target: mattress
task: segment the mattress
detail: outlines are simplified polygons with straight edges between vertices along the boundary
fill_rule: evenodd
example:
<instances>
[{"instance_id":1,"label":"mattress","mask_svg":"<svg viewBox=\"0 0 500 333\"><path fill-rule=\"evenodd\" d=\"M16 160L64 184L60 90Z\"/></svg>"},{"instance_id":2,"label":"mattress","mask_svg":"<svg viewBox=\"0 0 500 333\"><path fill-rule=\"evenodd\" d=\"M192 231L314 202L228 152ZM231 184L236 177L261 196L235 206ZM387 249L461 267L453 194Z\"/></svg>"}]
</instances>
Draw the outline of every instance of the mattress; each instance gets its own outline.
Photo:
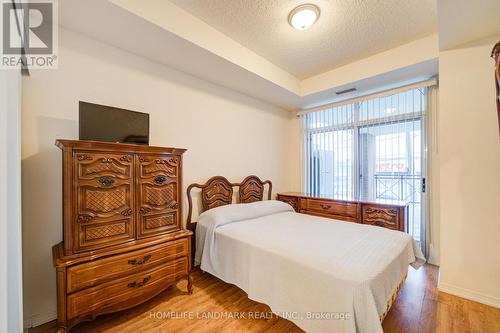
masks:
<instances>
[{"instance_id":1,"label":"mattress","mask_svg":"<svg viewBox=\"0 0 500 333\"><path fill-rule=\"evenodd\" d=\"M201 269L244 290L250 299L267 304L275 314L290 320L307 332L382 332L380 317L386 313L387 306L408 270L408 264L418 268L426 261L412 237L408 234L383 228L311 216L294 212L292 207L285 203L271 200L261 202L223 206L206 211L198 218L195 264L200 264Z\"/></svg>"}]
</instances>

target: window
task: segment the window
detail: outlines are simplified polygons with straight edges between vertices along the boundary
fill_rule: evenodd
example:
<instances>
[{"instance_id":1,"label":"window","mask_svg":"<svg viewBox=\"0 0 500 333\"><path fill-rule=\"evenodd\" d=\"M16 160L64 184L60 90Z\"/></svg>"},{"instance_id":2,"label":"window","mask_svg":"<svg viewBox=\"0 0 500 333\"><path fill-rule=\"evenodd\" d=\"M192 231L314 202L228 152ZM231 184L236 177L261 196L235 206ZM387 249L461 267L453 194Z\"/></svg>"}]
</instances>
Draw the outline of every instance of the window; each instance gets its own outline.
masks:
<instances>
[{"instance_id":1,"label":"window","mask_svg":"<svg viewBox=\"0 0 500 333\"><path fill-rule=\"evenodd\" d=\"M422 153L425 142L424 135L427 88L422 87L379 96L371 99L361 99L349 103L327 106L301 115L303 132L304 172L304 191L313 195L348 200L366 200L390 203L404 202L409 204L408 217L408 230L418 242L423 242L422 217L422 183L425 176L425 157Z\"/></svg>"}]
</instances>

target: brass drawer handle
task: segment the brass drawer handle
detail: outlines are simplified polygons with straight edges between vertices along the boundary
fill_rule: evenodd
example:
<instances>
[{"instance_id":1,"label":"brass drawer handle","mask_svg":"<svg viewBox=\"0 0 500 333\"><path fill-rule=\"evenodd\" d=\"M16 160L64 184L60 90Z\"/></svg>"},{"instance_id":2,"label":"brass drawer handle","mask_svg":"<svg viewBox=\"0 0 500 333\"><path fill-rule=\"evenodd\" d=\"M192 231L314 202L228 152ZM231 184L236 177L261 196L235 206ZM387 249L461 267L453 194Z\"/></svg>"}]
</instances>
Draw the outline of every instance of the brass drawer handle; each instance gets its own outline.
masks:
<instances>
[{"instance_id":1,"label":"brass drawer handle","mask_svg":"<svg viewBox=\"0 0 500 333\"><path fill-rule=\"evenodd\" d=\"M133 265L142 265L146 263L151 257L151 255L150 254L143 256L143 259L133 259L128 261L128 264Z\"/></svg>"},{"instance_id":2,"label":"brass drawer handle","mask_svg":"<svg viewBox=\"0 0 500 333\"><path fill-rule=\"evenodd\" d=\"M163 184L167 179L167 177L163 175L159 175L154 178L154 182L159 185Z\"/></svg>"},{"instance_id":3,"label":"brass drawer handle","mask_svg":"<svg viewBox=\"0 0 500 333\"><path fill-rule=\"evenodd\" d=\"M137 282L135 281L130 283L129 282L127 286L130 288L139 288L144 286L151 278L151 276L145 276L141 282Z\"/></svg>"},{"instance_id":4,"label":"brass drawer handle","mask_svg":"<svg viewBox=\"0 0 500 333\"><path fill-rule=\"evenodd\" d=\"M98 184L99 184L105 187L109 187L113 185L114 185L115 181L113 178L105 176L106 177L102 177L97 180Z\"/></svg>"},{"instance_id":5,"label":"brass drawer handle","mask_svg":"<svg viewBox=\"0 0 500 333\"><path fill-rule=\"evenodd\" d=\"M319 206L323 209L328 209L332 207L330 206L332 205L322 204Z\"/></svg>"}]
</instances>

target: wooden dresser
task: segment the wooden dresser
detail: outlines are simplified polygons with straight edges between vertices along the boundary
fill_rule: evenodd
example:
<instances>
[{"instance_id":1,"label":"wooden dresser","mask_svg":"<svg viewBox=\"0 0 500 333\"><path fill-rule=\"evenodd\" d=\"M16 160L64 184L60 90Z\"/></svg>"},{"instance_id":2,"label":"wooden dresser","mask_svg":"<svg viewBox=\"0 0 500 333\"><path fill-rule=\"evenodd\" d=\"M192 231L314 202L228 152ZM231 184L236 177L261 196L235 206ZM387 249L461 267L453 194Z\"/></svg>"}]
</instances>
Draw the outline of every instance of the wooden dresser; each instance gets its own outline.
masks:
<instances>
[{"instance_id":1,"label":"wooden dresser","mask_svg":"<svg viewBox=\"0 0 500 333\"><path fill-rule=\"evenodd\" d=\"M58 325L60 332L65 332L79 322L94 319L97 315L118 311L135 306L153 297L174 283L180 278L188 278L188 292L192 293L191 264L191 232L182 228L182 156L184 149L85 141L57 140L56 144L62 151L63 191L63 241L53 247L53 261L57 272Z\"/></svg>"},{"instance_id":2,"label":"wooden dresser","mask_svg":"<svg viewBox=\"0 0 500 333\"><path fill-rule=\"evenodd\" d=\"M328 198L323 198L295 192L278 193L277 200L288 203L294 208L296 212L346 221L372 225L379 226L395 230L405 231L407 208L407 204L389 204L377 202L372 202L352 200L339 200Z\"/></svg>"}]
</instances>

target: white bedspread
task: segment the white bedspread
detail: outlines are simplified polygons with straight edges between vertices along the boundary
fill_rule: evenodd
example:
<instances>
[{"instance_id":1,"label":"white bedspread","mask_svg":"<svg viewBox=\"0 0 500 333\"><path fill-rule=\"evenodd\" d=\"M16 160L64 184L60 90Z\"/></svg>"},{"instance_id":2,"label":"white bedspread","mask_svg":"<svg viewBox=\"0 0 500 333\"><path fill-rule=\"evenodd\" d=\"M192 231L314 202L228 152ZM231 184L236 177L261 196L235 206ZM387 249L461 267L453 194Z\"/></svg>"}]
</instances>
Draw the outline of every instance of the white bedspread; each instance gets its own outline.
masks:
<instances>
[{"instance_id":1,"label":"white bedspread","mask_svg":"<svg viewBox=\"0 0 500 333\"><path fill-rule=\"evenodd\" d=\"M264 201L254 203L223 206L209 210L200 215L196 232L196 249L195 264L201 264L201 269L229 283L235 284L246 292L250 299L269 305L273 312L292 321L307 332L382 332L379 316L385 312L387 301L407 271L409 264L417 268L426 261L411 235L383 228L328 219L295 213L290 205L277 201Z\"/></svg>"}]
</instances>

